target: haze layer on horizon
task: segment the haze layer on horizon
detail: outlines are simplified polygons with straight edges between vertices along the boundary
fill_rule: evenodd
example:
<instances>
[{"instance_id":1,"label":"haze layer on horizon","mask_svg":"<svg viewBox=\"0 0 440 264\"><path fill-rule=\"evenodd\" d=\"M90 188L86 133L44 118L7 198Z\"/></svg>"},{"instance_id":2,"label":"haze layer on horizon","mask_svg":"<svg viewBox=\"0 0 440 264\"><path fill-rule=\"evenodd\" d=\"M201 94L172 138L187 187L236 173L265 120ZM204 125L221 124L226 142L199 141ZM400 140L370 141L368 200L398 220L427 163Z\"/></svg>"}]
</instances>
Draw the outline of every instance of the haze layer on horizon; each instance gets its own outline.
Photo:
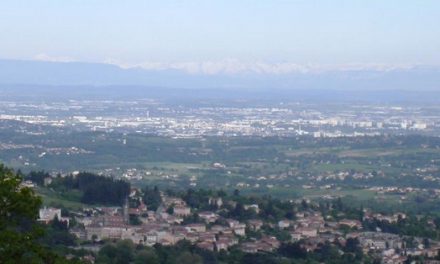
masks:
<instances>
[{"instance_id":1,"label":"haze layer on horizon","mask_svg":"<svg viewBox=\"0 0 440 264\"><path fill-rule=\"evenodd\" d=\"M329 70L364 69L387 70L411 68L416 65L440 66L440 2L433 0L418 1L402 0L349 1L345 0L319 1L302 0L290 1L234 1L230 0L220 1L146 1L136 0L125 2L109 0L84 1L80 0L66 1L37 0L33 1L7 0L2 2L0 30L0 58L16 60L71 61L106 63L116 64L123 67L141 67L148 70L180 70L193 74L230 74L246 72L273 74L303 73Z\"/></svg>"}]
</instances>

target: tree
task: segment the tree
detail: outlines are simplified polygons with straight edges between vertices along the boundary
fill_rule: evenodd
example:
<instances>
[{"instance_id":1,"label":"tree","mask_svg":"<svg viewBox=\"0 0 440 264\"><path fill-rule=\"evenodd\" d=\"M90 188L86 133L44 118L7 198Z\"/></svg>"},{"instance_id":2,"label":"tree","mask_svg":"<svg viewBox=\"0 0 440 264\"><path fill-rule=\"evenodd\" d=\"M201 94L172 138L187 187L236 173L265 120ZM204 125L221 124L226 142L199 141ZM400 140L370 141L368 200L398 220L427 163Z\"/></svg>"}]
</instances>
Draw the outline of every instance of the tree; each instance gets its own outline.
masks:
<instances>
[{"instance_id":1,"label":"tree","mask_svg":"<svg viewBox=\"0 0 440 264\"><path fill-rule=\"evenodd\" d=\"M105 245L99 252L97 263L108 263L121 264L130 263L134 258L134 254L135 246L131 240L122 240L115 243L110 243Z\"/></svg>"},{"instance_id":2,"label":"tree","mask_svg":"<svg viewBox=\"0 0 440 264\"><path fill-rule=\"evenodd\" d=\"M114 263L114 262L110 260L115 260L116 256L116 252L117 250L116 246L112 243L104 245L100 250L99 253L97 260L97 263Z\"/></svg>"},{"instance_id":3,"label":"tree","mask_svg":"<svg viewBox=\"0 0 440 264\"><path fill-rule=\"evenodd\" d=\"M303 199L301 202L301 206L303 210L307 210L308 209L308 205L306 200Z\"/></svg>"},{"instance_id":4,"label":"tree","mask_svg":"<svg viewBox=\"0 0 440 264\"><path fill-rule=\"evenodd\" d=\"M129 215L129 223L132 225L141 225L142 223L138 216L136 215Z\"/></svg>"},{"instance_id":5,"label":"tree","mask_svg":"<svg viewBox=\"0 0 440 264\"><path fill-rule=\"evenodd\" d=\"M305 259L307 256L307 251L301 247L298 243L283 243L278 250L279 253L283 256L290 258L300 258Z\"/></svg>"},{"instance_id":6,"label":"tree","mask_svg":"<svg viewBox=\"0 0 440 264\"><path fill-rule=\"evenodd\" d=\"M203 263L203 259L198 255L196 254L192 254L189 252L186 251L182 253L178 256L179 263L184 264L199 264Z\"/></svg>"},{"instance_id":7,"label":"tree","mask_svg":"<svg viewBox=\"0 0 440 264\"><path fill-rule=\"evenodd\" d=\"M166 212L171 215L174 213L174 205L172 205L168 208L167 208Z\"/></svg>"},{"instance_id":8,"label":"tree","mask_svg":"<svg viewBox=\"0 0 440 264\"><path fill-rule=\"evenodd\" d=\"M136 264L160 264L159 259L157 255L154 251L155 250L148 249L150 250L145 249L140 251L135 255L134 262Z\"/></svg>"},{"instance_id":9,"label":"tree","mask_svg":"<svg viewBox=\"0 0 440 264\"><path fill-rule=\"evenodd\" d=\"M44 231L42 227L37 224L38 211L42 203L40 198L36 196L32 189L20 186L22 179L12 171L0 164L0 263L60 263L61 258L47 249L39 243L38 239L44 235Z\"/></svg>"},{"instance_id":10,"label":"tree","mask_svg":"<svg viewBox=\"0 0 440 264\"><path fill-rule=\"evenodd\" d=\"M361 252L361 249L359 241L357 238L348 238L346 241L345 247L345 251L348 252L353 253L357 253Z\"/></svg>"},{"instance_id":11,"label":"tree","mask_svg":"<svg viewBox=\"0 0 440 264\"><path fill-rule=\"evenodd\" d=\"M149 209L155 211L160 205L162 201L158 187L156 186L152 189L147 186L143 190L144 195L143 196L143 201L147 206Z\"/></svg>"},{"instance_id":12,"label":"tree","mask_svg":"<svg viewBox=\"0 0 440 264\"><path fill-rule=\"evenodd\" d=\"M44 179L50 177L50 176L51 175L44 171L31 171L27 176L27 178L39 185L44 185ZM19 175L22 173L20 172L21 173L16 173Z\"/></svg>"},{"instance_id":13,"label":"tree","mask_svg":"<svg viewBox=\"0 0 440 264\"><path fill-rule=\"evenodd\" d=\"M135 246L131 240L121 240L116 243L117 250L116 255L116 259L119 261L116 263L126 263L131 261L134 257L134 250Z\"/></svg>"},{"instance_id":14,"label":"tree","mask_svg":"<svg viewBox=\"0 0 440 264\"><path fill-rule=\"evenodd\" d=\"M56 179L52 184L54 189L68 191L74 189L76 189L82 192L81 202L91 204L122 205L129 194L130 190L130 183L121 180L117 180L109 177L100 176L92 173L82 172L75 177L71 176Z\"/></svg>"}]
</instances>

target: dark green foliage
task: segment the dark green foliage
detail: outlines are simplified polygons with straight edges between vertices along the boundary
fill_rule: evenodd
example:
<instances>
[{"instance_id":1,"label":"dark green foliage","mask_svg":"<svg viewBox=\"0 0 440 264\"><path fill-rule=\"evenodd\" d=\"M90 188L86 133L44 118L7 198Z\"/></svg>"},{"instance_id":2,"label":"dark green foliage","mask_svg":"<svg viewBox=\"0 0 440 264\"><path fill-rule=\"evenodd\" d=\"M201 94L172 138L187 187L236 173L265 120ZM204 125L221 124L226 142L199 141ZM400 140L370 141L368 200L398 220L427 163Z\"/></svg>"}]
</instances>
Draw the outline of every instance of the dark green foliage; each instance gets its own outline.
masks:
<instances>
[{"instance_id":1,"label":"dark green foliage","mask_svg":"<svg viewBox=\"0 0 440 264\"><path fill-rule=\"evenodd\" d=\"M122 264L129 263L134 260L135 256L134 254L135 248L134 243L130 240L122 240L115 243L109 243L102 247L98 254L97 263L108 264Z\"/></svg>"},{"instance_id":2,"label":"dark green foliage","mask_svg":"<svg viewBox=\"0 0 440 264\"><path fill-rule=\"evenodd\" d=\"M159 259L154 250L150 248L146 248L137 252L134 258L134 264L160 264Z\"/></svg>"},{"instance_id":3,"label":"dark green foliage","mask_svg":"<svg viewBox=\"0 0 440 264\"><path fill-rule=\"evenodd\" d=\"M436 228L428 224L428 218L424 217L419 219L412 215L411 215L404 219L398 219L397 223L390 223L386 221L381 221L374 219L363 222L364 229L374 231L379 228L384 232L392 233L402 235L414 236L423 237L434 239L440 239L440 231L438 227Z\"/></svg>"},{"instance_id":4,"label":"dark green foliage","mask_svg":"<svg viewBox=\"0 0 440 264\"><path fill-rule=\"evenodd\" d=\"M138 216L134 215L130 215L129 218L129 224L132 225L138 225L142 224L142 223L139 218Z\"/></svg>"},{"instance_id":5,"label":"dark green foliage","mask_svg":"<svg viewBox=\"0 0 440 264\"><path fill-rule=\"evenodd\" d=\"M44 228L38 225L36 222L41 201L30 188L20 188L21 178L0 164L0 259L0 263L66 263L68 262L54 253L47 247L39 241L44 235Z\"/></svg>"},{"instance_id":6,"label":"dark green foliage","mask_svg":"<svg viewBox=\"0 0 440 264\"><path fill-rule=\"evenodd\" d=\"M44 179L51 176L47 172L43 171L31 171L26 177L26 179L28 179L37 184L41 186L42 185L44 185Z\"/></svg>"},{"instance_id":7,"label":"dark green foliage","mask_svg":"<svg viewBox=\"0 0 440 264\"><path fill-rule=\"evenodd\" d=\"M151 210L155 211L158 208L162 201L160 194L160 192L157 186L151 189L151 188L147 186L143 190L144 195L143 197L143 201L147 206L148 209Z\"/></svg>"},{"instance_id":8,"label":"dark green foliage","mask_svg":"<svg viewBox=\"0 0 440 264\"><path fill-rule=\"evenodd\" d=\"M257 253L255 254L245 254L241 260L240 263L251 264L276 264L280 263L279 257L278 257L275 255L264 253Z\"/></svg>"},{"instance_id":9,"label":"dark green foliage","mask_svg":"<svg viewBox=\"0 0 440 264\"><path fill-rule=\"evenodd\" d=\"M307 251L301 247L299 243L285 243L287 244L282 244L278 250L278 253L282 256L289 258L296 258L303 259L307 258Z\"/></svg>"},{"instance_id":10,"label":"dark green foliage","mask_svg":"<svg viewBox=\"0 0 440 264\"><path fill-rule=\"evenodd\" d=\"M46 229L45 235L40 239L40 242L51 247L60 246L74 246L75 244L75 239L74 235L70 234L68 231L67 223L60 221L56 218L53 221Z\"/></svg>"},{"instance_id":11,"label":"dark green foliage","mask_svg":"<svg viewBox=\"0 0 440 264\"><path fill-rule=\"evenodd\" d=\"M122 180L116 180L112 178L101 176L95 174L83 172L75 176L70 176L62 178L58 178L54 184L54 188L64 187L69 190L76 189L82 191L81 202L88 204L120 205L122 205L130 191L130 184Z\"/></svg>"},{"instance_id":12,"label":"dark green foliage","mask_svg":"<svg viewBox=\"0 0 440 264\"><path fill-rule=\"evenodd\" d=\"M210 190L199 189L199 190L188 189L182 196L182 198L190 207L200 209L210 209L209 202L209 196L213 196L213 192Z\"/></svg>"}]
</instances>

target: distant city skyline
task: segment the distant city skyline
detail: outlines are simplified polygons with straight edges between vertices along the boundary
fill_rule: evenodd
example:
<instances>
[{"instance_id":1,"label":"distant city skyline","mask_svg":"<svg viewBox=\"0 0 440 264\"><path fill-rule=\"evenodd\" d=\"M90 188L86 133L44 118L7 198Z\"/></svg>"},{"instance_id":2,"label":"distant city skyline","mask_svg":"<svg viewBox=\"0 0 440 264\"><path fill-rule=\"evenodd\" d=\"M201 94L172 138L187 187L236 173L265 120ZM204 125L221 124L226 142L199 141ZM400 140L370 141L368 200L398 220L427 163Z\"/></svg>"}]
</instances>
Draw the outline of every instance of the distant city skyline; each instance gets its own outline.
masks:
<instances>
[{"instance_id":1,"label":"distant city skyline","mask_svg":"<svg viewBox=\"0 0 440 264\"><path fill-rule=\"evenodd\" d=\"M258 73L281 74L296 72L349 69L368 69L383 70L412 68L417 65L440 65L440 2L432 0L419 1L397 0L346 1L342 0L324 1L249 1L142 1L138 0L126 2L102 0L86 1L57 1L41 0L29 1L5 0L0 9L0 34L2 38L0 45L0 59L19 59L24 60L97 62L115 64L125 68L140 67L150 70L175 69L197 74L238 73L249 71Z\"/></svg>"}]
</instances>

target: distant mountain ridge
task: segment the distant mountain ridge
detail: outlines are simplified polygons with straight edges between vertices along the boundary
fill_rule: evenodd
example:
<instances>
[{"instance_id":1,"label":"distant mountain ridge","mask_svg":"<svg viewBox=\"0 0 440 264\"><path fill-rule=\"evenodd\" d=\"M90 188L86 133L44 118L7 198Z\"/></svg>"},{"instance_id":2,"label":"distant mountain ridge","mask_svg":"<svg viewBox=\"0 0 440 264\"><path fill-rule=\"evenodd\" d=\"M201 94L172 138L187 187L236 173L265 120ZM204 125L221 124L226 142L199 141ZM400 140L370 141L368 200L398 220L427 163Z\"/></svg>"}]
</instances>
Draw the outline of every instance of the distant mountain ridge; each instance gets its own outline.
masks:
<instances>
[{"instance_id":1,"label":"distant mountain ridge","mask_svg":"<svg viewBox=\"0 0 440 264\"><path fill-rule=\"evenodd\" d=\"M400 90L423 91L440 91L440 68L432 67L416 67L409 69L399 69L383 71L379 70L340 70L326 71L313 73L260 74L256 73L222 74L205 75L201 74L191 74L177 70L147 70L139 68L124 69L115 65L96 63L66 62L27 61L21 60L0 60L0 85L9 84L24 84L57 86L62 85L88 85L93 86L126 85L173 88L210 89L283 89L293 90L297 89L340 90Z\"/></svg>"}]
</instances>

